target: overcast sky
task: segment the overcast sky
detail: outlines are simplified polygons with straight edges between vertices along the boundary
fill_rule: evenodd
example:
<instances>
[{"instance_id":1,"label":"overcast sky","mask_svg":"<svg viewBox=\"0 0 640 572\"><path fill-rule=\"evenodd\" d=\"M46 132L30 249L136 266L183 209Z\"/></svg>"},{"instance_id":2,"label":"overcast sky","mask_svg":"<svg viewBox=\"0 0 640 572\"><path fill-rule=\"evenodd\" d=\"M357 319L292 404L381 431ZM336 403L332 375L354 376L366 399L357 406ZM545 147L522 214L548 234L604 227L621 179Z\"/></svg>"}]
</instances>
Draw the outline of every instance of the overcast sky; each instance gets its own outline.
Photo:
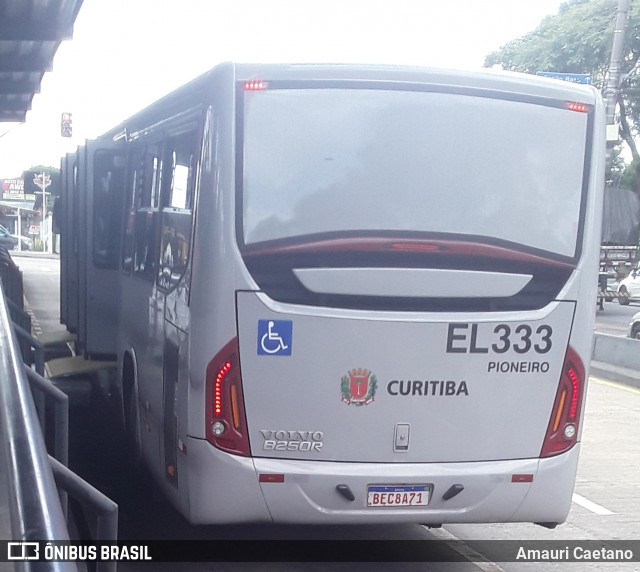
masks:
<instances>
[{"instance_id":1,"label":"overcast sky","mask_svg":"<svg viewBox=\"0 0 640 572\"><path fill-rule=\"evenodd\" d=\"M467 69L479 69L488 53L534 29L546 15L556 14L562 0L321 0L85 0L76 21L73 40L62 43L55 58L53 71L46 74L24 125L0 124L0 178L19 176L25 168L38 164L58 166L60 157L87 139L97 136L166 93L221 62L325 62L402 64ZM60 137L60 113L72 112L74 136L71 140Z\"/></svg>"}]
</instances>

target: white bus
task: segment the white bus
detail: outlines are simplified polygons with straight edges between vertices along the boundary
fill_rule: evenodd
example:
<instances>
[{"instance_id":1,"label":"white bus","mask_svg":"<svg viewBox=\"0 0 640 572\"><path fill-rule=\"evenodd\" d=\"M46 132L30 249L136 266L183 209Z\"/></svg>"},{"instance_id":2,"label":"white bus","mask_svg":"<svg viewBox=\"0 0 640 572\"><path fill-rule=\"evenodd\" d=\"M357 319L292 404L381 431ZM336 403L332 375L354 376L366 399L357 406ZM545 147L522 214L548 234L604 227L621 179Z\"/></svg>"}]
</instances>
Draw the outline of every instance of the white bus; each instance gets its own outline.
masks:
<instances>
[{"instance_id":1,"label":"white bus","mask_svg":"<svg viewBox=\"0 0 640 572\"><path fill-rule=\"evenodd\" d=\"M414 522L427 524L524 521L553 526L567 518L576 474L594 322L604 173L604 112L595 88L523 75L455 72L413 68L333 65L253 65L223 64L148 107L95 141L90 141L64 163L78 165L79 205L80 256L73 257L65 283L88 289L75 311L81 347L88 356L117 356L124 421L137 453L179 511L192 523L269 522L328 523ZM63 304L79 298L63 291Z\"/></svg>"}]
</instances>

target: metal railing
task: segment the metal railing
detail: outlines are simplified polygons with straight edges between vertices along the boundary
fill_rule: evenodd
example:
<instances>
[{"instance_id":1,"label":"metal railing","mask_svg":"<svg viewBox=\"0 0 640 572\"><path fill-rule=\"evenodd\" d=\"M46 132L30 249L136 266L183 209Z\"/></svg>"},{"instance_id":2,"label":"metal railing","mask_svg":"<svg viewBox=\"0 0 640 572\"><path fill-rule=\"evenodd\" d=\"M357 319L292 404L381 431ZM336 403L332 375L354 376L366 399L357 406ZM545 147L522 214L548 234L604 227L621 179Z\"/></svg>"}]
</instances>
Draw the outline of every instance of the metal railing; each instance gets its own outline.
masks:
<instances>
[{"instance_id":1,"label":"metal railing","mask_svg":"<svg viewBox=\"0 0 640 572\"><path fill-rule=\"evenodd\" d=\"M19 541L59 540L69 541L68 529L56 486L30 389L28 384L7 308L2 291L0 306L0 401L0 422L2 426L2 442L8 474L8 497L11 520L12 539ZM77 565L69 562L36 562L26 561L20 564L23 570L62 571L77 571Z\"/></svg>"},{"instance_id":2,"label":"metal railing","mask_svg":"<svg viewBox=\"0 0 640 572\"><path fill-rule=\"evenodd\" d=\"M22 274L8 254L0 250L0 402L1 445L5 455L8 474L12 541L51 541L64 542L70 540L66 516L66 493L91 510L96 517L95 540L108 543L117 541L118 505L68 469L69 408L67 395L44 378L44 347L30 332L30 319L22 307ZM59 571L77 571L77 565L72 562L48 562L26 561L16 562L18 570ZM116 571L116 562L97 562L94 569L98 572ZM49 437L53 456L47 454L46 437ZM46 418L49 412L53 413L52 423ZM54 431L47 436L47 428Z\"/></svg>"}]
</instances>

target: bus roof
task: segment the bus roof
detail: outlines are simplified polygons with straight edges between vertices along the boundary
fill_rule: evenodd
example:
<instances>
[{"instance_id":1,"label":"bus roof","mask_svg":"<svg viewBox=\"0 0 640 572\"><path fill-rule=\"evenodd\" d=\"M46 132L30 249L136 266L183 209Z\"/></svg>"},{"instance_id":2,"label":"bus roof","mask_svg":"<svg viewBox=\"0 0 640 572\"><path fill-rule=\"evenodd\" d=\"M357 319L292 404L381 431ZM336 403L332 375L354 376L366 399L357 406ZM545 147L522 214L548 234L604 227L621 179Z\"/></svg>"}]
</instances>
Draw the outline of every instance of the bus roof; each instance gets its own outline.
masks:
<instances>
[{"instance_id":1,"label":"bus roof","mask_svg":"<svg viewBox=\"0 0 640 572\"><path fill-rule=\"evenodd\" d=\"M470 71L396 65L344 64L259 64L226 62L220 64L153 103L104 134L100 138L112 138L126 130L130 132L141 129L158 117L170 117L173 109L180 111L197 106L208 100L207 93L214 78L232 72L237 81L261 80L280 81L345 80L360 81L383 81L403 83L416 83L444 87L477 89L562 100L593 105L599 100L599 91L591 85L584 85L522 73L490 69Z\"/></svg>"}]
</instances>

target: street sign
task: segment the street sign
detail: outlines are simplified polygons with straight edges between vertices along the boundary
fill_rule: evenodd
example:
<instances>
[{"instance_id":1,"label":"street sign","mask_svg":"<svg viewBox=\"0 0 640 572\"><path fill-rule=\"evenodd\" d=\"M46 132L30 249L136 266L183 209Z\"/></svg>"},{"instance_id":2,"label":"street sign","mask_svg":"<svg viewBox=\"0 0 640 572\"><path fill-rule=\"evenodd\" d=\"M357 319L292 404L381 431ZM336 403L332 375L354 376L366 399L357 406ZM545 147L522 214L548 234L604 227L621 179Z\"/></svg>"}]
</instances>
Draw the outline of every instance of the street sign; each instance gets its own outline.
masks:
<instances>
[{"instance_id":1,"label":"street sign","mask_svg":"<svg viewBox=\"0 0 640 572\"><path fill-rule=\"evenodd\" d=\"M51 177L49 173L43 172L34 174L34 178L33 180L34 184L38 186L42 190L43 195L47 187L51 185Z\"/></svg>"},{"instance_id":2,"label":"street sign","mask_svg":"<svg viewBox=\"0 0 640 572\"><path fill-rule=\"evenodd\" d=\"M536 75L544 77L553 78L575 83L584 84L592 84L591 77L589 74L563 73L565 72L544 72L538 71Z\"/></svg>"}]
</instances>

